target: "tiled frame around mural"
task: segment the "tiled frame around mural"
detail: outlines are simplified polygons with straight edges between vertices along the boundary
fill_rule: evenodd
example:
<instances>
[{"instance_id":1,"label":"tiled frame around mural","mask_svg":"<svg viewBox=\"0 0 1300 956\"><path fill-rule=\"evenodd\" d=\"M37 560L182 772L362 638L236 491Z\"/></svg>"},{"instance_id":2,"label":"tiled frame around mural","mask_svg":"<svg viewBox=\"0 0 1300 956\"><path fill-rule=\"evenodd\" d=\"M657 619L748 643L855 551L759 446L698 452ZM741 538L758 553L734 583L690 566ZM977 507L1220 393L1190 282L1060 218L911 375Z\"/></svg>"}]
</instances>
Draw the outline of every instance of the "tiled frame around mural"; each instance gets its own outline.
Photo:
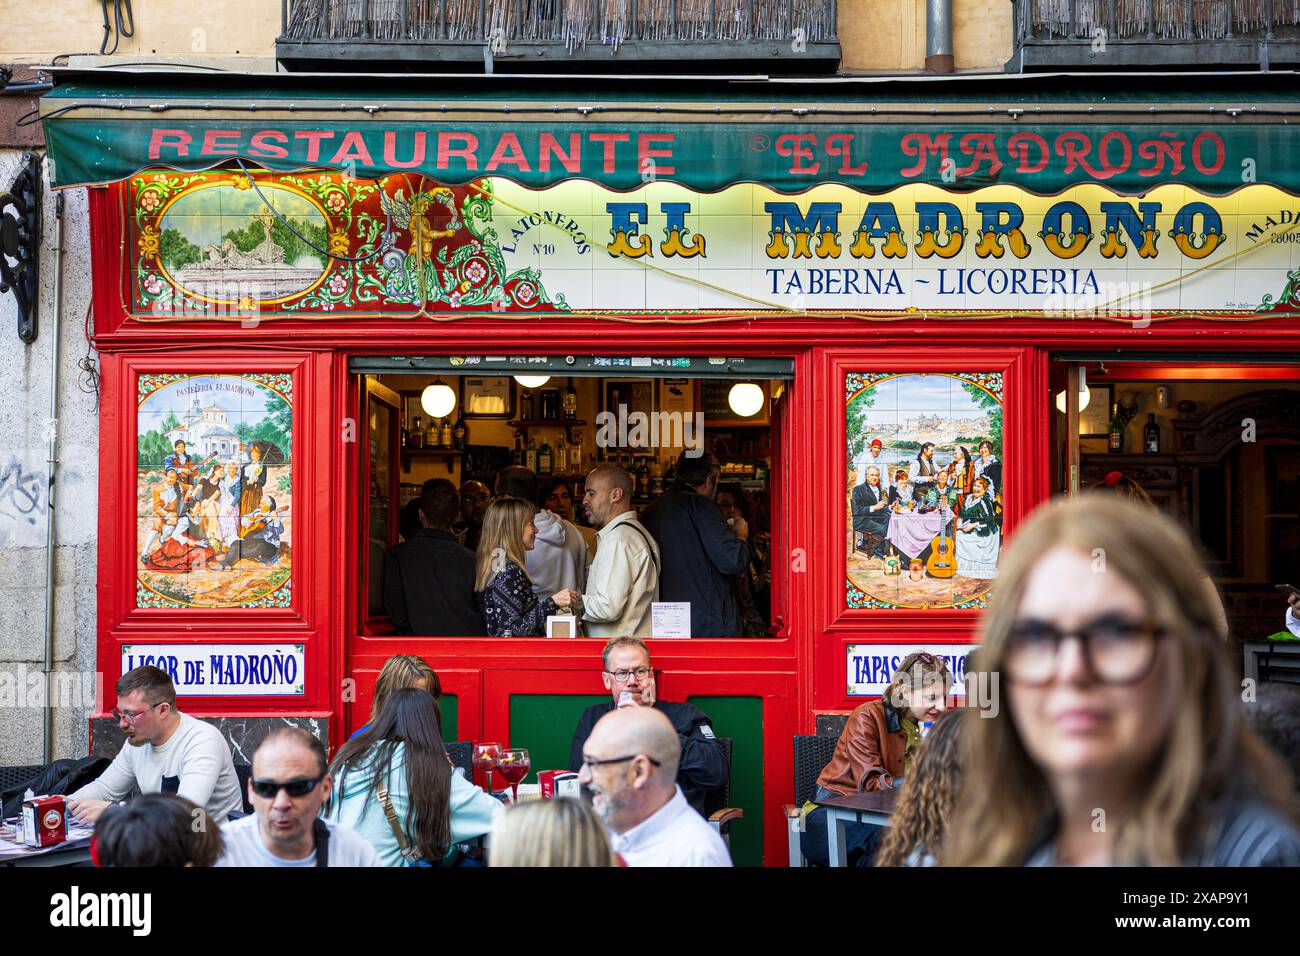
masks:
<instances>
[{"instance_id":1,"label":"tiled frame around mural","mask_svg":"<svg viewBox=\"0 0 1300 956\"><path fill-rule=\"evenodd\" d=\"M185 609L289 608L292 598L294 522L294 378L291 372L222 371L139 373L135 391L136 427L134 540L130 549L135 565L135 607L143 609Z\"/></svg>"},{"instance_id":2,"label":"tiled frame around mural","mask_svg":"<svg viewBox=\"0 0 1300 956\"><path fill-rule=\"evenodd\" d=\"M511 311L567 311L563 295L550 297L536 268L509 268L492 222L493 194L489 179L451 188L399 172L379 180L361 180L336 171L278 172L234 169L190 173L152 169L131 177L124 195L128 239L123 294L128 315L163 322L323 317L416 314L422 310Z\"/></svg>"},{"instance_id":3,"label":"tiled frame around mural","mask_svg":"<svg viewBox=\"0 0 1300 956\"><path fill-rule=\"evenodd\" d=\"M1005 410L1002 371L848 371L844 372L845 430L845 469L840 500L844 501L843 544L846 556L843 608L891 611L966 610L985 608L995 581L1002 533L1002 463ZM922 480L919 453L932 443L927 467L977 476L988 470L982 497L963 480L949 482L941 494L937 481ZM885 506L868 534L854 530L854 513L871 514L864 502L888 499L899 488L898 504ZM854 502L859 466L865 472L873 468L880 476L880 493L863 491L861 501ZM982 441L990 442L986 455L979 454ZM895 476L899 470L908 472L904 484ZM975 528L958 536L958 528Z\"/></svg>"}]
</instances>

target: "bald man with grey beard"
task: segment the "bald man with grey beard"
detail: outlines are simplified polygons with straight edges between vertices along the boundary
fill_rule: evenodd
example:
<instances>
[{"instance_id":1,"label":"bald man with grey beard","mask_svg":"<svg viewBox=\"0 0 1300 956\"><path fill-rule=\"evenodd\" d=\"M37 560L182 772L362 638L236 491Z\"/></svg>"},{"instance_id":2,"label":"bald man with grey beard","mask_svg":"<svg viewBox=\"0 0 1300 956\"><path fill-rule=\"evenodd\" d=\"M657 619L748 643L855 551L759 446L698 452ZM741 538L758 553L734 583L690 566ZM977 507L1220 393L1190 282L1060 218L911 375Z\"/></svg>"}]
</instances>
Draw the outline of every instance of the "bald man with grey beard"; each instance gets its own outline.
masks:
<instances>
[{"instance_id":1,"label":"bald man with grey beard","mask_svg":"<svg viewBox=\"0 0 1300 956\"><path fill-rule=\"evenodd\" d=\"M689 804L675 781L680 752L677 732L666 716L652 708L636 707L612 711L597 722L582 749L583 762L578 780L593 792L595 809L608 826L613 847L629 866L732 866L728 850L720 835Z\"/></svg>"}]
</instances>

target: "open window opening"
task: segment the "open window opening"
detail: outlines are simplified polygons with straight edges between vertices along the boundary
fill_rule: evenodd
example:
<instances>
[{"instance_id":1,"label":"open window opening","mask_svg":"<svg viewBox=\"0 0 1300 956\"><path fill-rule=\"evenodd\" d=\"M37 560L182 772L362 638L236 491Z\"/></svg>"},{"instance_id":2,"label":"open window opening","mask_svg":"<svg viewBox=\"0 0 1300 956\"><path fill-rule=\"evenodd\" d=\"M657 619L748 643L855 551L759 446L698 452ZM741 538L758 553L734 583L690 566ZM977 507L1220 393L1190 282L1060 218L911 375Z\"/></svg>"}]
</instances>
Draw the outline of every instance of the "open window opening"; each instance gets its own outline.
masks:
<instances>
[{"instance_id":1,"label":"open window opening","mask_svg":"<svg viewBox=\"0 0 1300 956\"><path fill-rule=\"evenodd\" d=\"M504 468L521 465L537 476L536 506L574 525L586 545L588 566L599 546L599 518L583 507L587 475L597 466L618 466L629 476L631 507L640 513L675 484L681 461L713 456L720 467L713 498L729 531L746 542L751 558L727 583L739 623L736 633L697 635L754 638L773 636L783 625L782 575L773 587L773 541L782 539L784 518L778 496L783 399L793 376L793 362L781 359L617 359L583 356L476 361L430 356L417 358L354 358L350 366L364 404L363 460L357 472L364 484L361 528L365 551L361 633L438 637L445 635L396 627L385 602L385 580L394 546L415 536L428 519L420 500L434 482L449 481L459 493L460 508L449 530L462 545L478 552L485 513L498 494L498 477Z\"/></svg>"},{"instance_id":2,"label":"open window opening","mask_svg":"<svg viewBox=\"0 0 1300 956\"><path fill-rule=\"evenodd\" d=\"M1294 583L1300 566L1300 365L1250 363L1239 357L1122 356L1122 361L1085 354L1058 357L1052 364L1054 493L1109 486L1137 487L1156 506L1183 522L1200 546L1201 556L1223 598L1235 662L1245 668L1247 646L1281 630L1286 598L1274 585ZM1081 406L1076 433L1071 436L1067 423L1071 373ZM1300 684L1300 665L1280 677Z\"/></svg>"}]
</instances>

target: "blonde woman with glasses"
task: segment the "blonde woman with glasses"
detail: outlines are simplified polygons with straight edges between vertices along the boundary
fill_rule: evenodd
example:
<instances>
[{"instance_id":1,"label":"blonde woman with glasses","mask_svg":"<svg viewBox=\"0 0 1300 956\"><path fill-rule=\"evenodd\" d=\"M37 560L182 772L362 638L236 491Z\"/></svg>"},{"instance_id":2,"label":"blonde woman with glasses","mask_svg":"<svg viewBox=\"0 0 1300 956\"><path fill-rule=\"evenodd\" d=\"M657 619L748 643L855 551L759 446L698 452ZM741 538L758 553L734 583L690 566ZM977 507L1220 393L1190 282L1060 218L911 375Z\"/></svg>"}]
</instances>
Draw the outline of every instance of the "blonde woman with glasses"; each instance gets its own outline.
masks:
<instances>
[{"instance_id":1,"label":"blonde woman with glasses","mask_svg":"<svg viewBox=\"0 0 1300 956\"><path fill-rule=\"evenodd\" d=\"M1066 503L1045 505L1021 527L1007 552L983 628L980 667L1001 677L1001 702L967 723L969 767L944 849L945 865L1300 865L1300 838L1288 771L1242 722L1242 686L1230 667L1215 625L1215 611L1190 539L1175 522L1157 511L1109 496L1086 495Z\"/></svg>"},{"instance_id":2,"label":"blonde woman with glasses","mask_svg":"<svg viewBox=\"0 0 1300 956\"><path fill-rule=\"evenodd\" d=\"M493 867L613 867L621 865L611 848L605 827L593 810L581 801L569 798L528 801L511 806L495 823L490 844L489 865Z\"/></svg>"}]
</instances>

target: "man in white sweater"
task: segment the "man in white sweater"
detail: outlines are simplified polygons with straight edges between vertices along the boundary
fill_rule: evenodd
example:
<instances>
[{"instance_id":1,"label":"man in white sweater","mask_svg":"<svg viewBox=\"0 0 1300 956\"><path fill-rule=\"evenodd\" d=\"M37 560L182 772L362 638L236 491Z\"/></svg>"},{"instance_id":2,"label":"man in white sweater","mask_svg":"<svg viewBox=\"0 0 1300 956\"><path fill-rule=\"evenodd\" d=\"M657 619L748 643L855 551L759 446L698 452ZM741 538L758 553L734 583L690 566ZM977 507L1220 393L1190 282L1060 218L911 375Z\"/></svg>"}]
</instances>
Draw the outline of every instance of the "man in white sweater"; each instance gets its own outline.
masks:
<instances>
[{"instance_id":1,"label":"man in white sweater","mask_svg":"<svg viewBox=\"0 0 1300 956\"><path fill-rule=\"evenodd\" d=\"M153 666L140 666L122 676L116 684L117 705L113 712L128 740L106 771L96 780L70 795L68 809L80 822L95 823L108 804L124 800L137 785L141 793L177 793L204 807L219 824L243 807L237 777L228 745L216 727L177 711L174 685L166 672Z\"/></svg>"}]
</instances>

